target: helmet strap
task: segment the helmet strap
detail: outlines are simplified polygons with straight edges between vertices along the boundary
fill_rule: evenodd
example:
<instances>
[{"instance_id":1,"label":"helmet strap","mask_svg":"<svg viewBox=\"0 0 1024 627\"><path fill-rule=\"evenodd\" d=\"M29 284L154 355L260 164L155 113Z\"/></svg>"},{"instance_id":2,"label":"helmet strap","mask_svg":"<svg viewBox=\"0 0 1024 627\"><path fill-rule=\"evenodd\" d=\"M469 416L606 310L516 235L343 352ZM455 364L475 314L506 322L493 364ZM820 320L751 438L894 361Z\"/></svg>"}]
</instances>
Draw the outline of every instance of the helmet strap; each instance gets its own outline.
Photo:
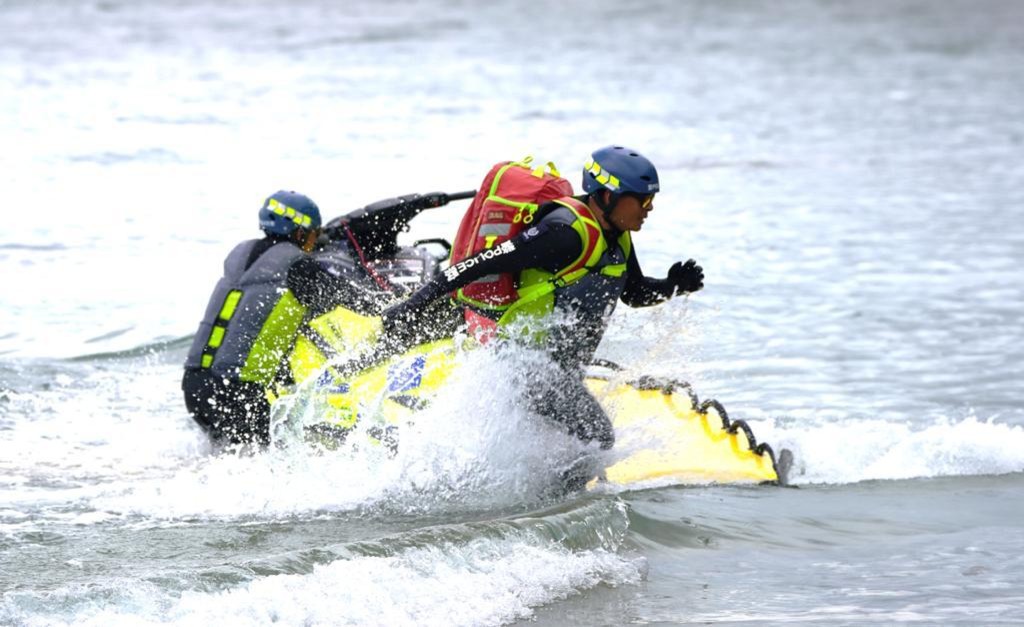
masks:
<instances>
[{"instance_id":1,"label":"helmet strap","mask_svg":"<svg viewBox=\"0 0 1024 627\"><path fill-rule=\"evenodd\" d=\"M591 196L604 215L606 221L613 231L618 231L611 219L611 214L618 203L621 196L609 190L597 190L591 194ZM609 200L605 200L603 191L608 191Z\"/></svg>"}]
</instances>

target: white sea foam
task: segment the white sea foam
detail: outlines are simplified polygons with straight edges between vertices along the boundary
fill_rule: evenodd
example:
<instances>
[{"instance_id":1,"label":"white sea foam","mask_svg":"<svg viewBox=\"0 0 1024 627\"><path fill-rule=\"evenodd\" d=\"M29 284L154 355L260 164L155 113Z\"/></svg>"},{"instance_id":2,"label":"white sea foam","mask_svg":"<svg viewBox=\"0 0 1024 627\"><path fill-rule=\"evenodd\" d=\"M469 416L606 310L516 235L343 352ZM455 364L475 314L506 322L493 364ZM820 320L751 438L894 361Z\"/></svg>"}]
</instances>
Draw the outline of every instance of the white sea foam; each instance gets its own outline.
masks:
<instances>
[{"instance_id":1,"label":"white sea foam","mask_svg":"<svg viewBox=\"0 0 1024 627\"><path fill-rule=\"evenodd\" d=\"M4 435L7 443L3 462L14 467L31 468L36 477L49 477L61 481L83 478L118 477L128 473L178 466L182 458L192 458L207 453L210 448L206 440L178 406L180 395L177 385L179 368L169 366L149 366L127 371L124 367L114 364L107 369L93 370L77 381L63 373L56 375L52 388L18 396L15 409L24 416ZM164 412L153 412L154 407L169 408Z\"/></svg>"},{"instance_id":2,"label":"white sea foam","mask_svg":"<svg viewBox=\"0 0 1024 627\"><path fill-rule=\"evenodd\" d=\"M786 448L793 450L796 460L791 479L795 483L852 483L866 480L968 475L993 475L1024 471L1024 428L972 417L957 420L943 420L921 427L879 420L855 420L804 426L776 427L770 424L753 424L759 439L772 443L776 451Z\"/></svg>"},{"instance_id":3,"label":"white sea foam","mask_svg":"<svg viewBox=\"0 0 1024 627\"><path fill-rule=\"evenodd\" d=\"M307 575L279 575L266 577L221 593L187 592L177 601L149 585L136 586L114 607L100 600L69 616L36 615L26 620L26 625L200 625L221 624L242 625L303 624L348 625L463 625L504 624L530 617L536 607L580 593L601 584L615 586L640 582L644 571L644 560L622 556L604 549L570 551L553 542L538 542L525 536L500 540L478 539L461 545L449 544L412 549L387 557L357 557L320 566Z\"/></svg>"},{"instance_id":4,"label":"white sea foam","mask_svg":"<svg viewBox=\"0 0 1024 627\"><path fill-rule=\"evenodd\" d=\"M639 563L602 550L577 553L518 542L493 542L482 540L461 548L437 547L416 550L395 558L363 557L322 567L309 576L280 576L267 579L224 595L198 595L185 598L176 613L186 620L200 619L251 620L252 624L333 623L369 625L426 624L474 625L506 623L531 616L533 608L602 584L617 585L640 581Z\"/></svg>"}]
</instances>

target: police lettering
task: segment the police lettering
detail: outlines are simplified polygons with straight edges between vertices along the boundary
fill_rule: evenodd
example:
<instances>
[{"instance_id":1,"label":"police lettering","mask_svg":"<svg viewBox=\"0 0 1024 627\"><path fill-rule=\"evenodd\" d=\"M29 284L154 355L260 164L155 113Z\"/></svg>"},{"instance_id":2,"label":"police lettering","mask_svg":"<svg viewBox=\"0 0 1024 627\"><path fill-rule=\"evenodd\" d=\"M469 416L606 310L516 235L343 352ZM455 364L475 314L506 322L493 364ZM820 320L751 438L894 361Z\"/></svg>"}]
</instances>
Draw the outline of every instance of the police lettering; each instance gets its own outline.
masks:
<instances>
[{"instance_id":1,"label":"police lettering","mask_svg":"<svg viewBox=\"0 0 1024 627\"><path fill-rule=\"evenodd\" d=\"M453 281L466 270L476 265L481 262L489 260L495 257L515 251L516 249L514 245L511 241L505 241L496 247L485 250L472 257L463 260L450 267L443 272L448 281Z\"/></svg>"}]
</instances>

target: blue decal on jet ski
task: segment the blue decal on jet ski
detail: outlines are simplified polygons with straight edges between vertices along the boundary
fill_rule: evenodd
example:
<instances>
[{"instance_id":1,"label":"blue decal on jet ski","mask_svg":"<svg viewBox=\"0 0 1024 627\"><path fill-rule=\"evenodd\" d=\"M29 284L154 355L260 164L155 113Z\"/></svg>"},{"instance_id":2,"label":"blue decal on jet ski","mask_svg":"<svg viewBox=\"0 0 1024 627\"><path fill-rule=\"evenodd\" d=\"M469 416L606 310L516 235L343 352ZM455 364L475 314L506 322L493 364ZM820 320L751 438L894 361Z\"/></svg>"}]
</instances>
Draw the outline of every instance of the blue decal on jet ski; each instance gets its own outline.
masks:
<instances>
[{"instance_id":1,"label":"blue decal on jet ski","mask_svg":"<svg viewBox=\"0 0 1024 627\"><path fill-rule=\"evenodd\" d=\"M335 378L333 372L329 369L325 369L317 379L316 383L318 387L329 393L344 394L349 393L350 385L346 382L341 382L335 383Z\"/></svg>"},{"instance_id":2,"label":"blue decal on jet ski","mask_svg":"<svg viewBox=\"0 0 1024 627\"><path fill-rule=\"evenodd\" d=\"M425 356L418 356L411 362L403 362L389 368L387 393L404 392L419 387L422 382L422 377L426 362Z\"/></svg>"}]
</instances>

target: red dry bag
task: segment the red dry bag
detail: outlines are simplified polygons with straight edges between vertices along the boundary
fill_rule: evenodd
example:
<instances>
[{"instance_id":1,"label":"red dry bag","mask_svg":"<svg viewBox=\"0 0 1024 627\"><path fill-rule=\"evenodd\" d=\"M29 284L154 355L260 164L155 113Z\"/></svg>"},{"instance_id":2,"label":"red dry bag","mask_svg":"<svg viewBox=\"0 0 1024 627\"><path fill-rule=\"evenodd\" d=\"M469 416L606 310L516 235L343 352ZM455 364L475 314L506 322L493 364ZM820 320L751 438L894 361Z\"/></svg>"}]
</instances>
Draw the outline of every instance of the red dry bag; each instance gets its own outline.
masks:
<instances>
[{"instance_id":1,"label":"red dry bag","mask_svg":"<svg viewBox=\"0 0 1024 627\"><path fill-rule=\"evenodd\" d=\"M532 167L532 156L519 161L498 163L490 169L461 222L454 240L448 270L456 274L464 268L465 260L483 251L493 250L495 254L503 254L507 248L500 245L518 234L533 222L535 213L539 206L552 200L573 195L572 185L559 174L553 163ZM482 277L457 291L456 298L463 303L491 310L503 310L517 299L517 278L508 273Z\"/></svg>"}]
</instances>

